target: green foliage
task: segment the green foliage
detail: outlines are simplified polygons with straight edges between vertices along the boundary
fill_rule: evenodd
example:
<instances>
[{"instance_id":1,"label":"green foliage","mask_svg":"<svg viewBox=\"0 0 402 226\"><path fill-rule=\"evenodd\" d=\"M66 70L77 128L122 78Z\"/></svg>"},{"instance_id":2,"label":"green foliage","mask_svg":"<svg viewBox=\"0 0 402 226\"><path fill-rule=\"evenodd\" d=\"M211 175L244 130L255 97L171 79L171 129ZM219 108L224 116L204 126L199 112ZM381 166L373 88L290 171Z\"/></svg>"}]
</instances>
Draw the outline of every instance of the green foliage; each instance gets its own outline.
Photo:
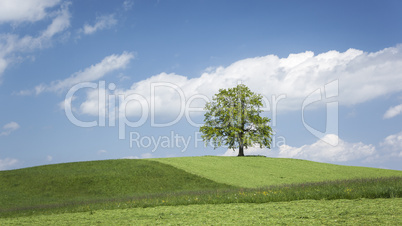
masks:
<instances>
[{"instance_id":1,"label":"green foliage","mask_svg":"<svg viewBox=\"0 0 402 226\"><path fill-rule=\"evenodd\" d=\"M215 148L224 145L232 149L239 148L239 156L244 156L243 149L258 144L261 148L265 147L269 148L272 141L272 130L269 125L270 119L259 116L262 111L260 108L263 106L261 95L251 92L247 86L241 84L236 87L227 89L220 89L218 94L213 97L213 101L206 104L205 109L206 110L204 124L199 131L203 133L202 138L206 143L212 141Z\"/></svg>"},{"instance_id":2,"label":"green foliage","mask_svg":"<svg viewBox=\"0 0 402 226\"><path fill-rule=\"evenodd\" d=\"M160 159L150 159L150 160L168 164L196 175L221 183L228 184L239 187L252 188L263 187L273 185L324 181L331 180L338 180L362 178L368 178L402 176L402 171L363 167L345 166L323 163L314 162L305 160L278 158L256 157L239 158L233 157L203 156L205 157L158 158Z\"/></svg>"}]
</instances>

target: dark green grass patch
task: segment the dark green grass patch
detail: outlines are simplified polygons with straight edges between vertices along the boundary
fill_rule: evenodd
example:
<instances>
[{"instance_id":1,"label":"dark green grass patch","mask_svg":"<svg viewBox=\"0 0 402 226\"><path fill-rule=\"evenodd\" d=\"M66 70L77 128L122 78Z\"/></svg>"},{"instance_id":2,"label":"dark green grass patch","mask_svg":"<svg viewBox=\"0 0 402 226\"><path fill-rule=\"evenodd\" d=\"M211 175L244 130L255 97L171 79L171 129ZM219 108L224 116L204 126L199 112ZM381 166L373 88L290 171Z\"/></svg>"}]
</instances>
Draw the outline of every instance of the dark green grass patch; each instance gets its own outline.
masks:
<instances>
[{"instance_id":1,"label":"dark green grass patch","mask_svg":"<svg viewBox=\"0 0 402 226\"><path fill-rule=\"evenodd\" d=\"M174 206L200 204L218 204L241 203L259 203L278 202L300 200L324 200L347 199L358 199L367 198L371 199L380 198L402 198L402 177L392 177L394 178L358 179L354 180L334 181L274 186L264 188L252 189L233 188L231 189L206 190L157 193L116 199L102 200L94 200L86 202L74 203L65 203L65 205L39 206L22 209L17 209L5 211L1 213L3 217L12 216L23 216L39 214L52 214L78 212L95 212L99 210L124 209L131 208L145 208L159 206Z\"/></svg>"},{"instance_id":2,"label":"dark green grass patch","mask_svg":"<svg viewBox=\"0 0 402 226\"><path fill-rule=\"evenodd\" d=\"M52 206L63 205L66 203L74 203L91 202L95 200L104 200L115 199L159 193L170 192L226 189L234 187L218 183L186 172L166 164L156 162L139 160L110 160L105 161L82 162L52 165L42 166L9 171L0 171L0 211L11 209L28 208L32 206Z\"/></svg>"}]
</instances>

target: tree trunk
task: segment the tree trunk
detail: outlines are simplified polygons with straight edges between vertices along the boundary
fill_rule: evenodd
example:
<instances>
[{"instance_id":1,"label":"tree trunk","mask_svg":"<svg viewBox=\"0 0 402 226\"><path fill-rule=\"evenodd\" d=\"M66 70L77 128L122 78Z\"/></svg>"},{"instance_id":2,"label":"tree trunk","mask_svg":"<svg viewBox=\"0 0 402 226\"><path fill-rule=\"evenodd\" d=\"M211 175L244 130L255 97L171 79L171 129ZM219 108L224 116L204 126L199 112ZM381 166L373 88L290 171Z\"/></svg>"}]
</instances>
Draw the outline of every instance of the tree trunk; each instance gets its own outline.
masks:
<instances>
[{"instance_id":1,"label":"tree trunk","mask_svg":"<svg viewBox=\"0 0 402 226\"><path fill-rule=\"evenodd\" d=\"M243 145L239 145L239 152L238 156L244 156L244 150L242 149L244 149Z\"/></svg>"},{"instance_id":2,"label":"tree trunk","mask_svg":"<svg viewBox=\"0 0 402 226\"><path fill-rule=\"evenodd\" d=\"M243 141L245 121L244 108L244 101L242 97L240 97L240 113L241 111L240 118L241 128L242 132L240 132L239 137L239 152L238 156L244 156L244 145Z\"/></svg>"}]
</instances>

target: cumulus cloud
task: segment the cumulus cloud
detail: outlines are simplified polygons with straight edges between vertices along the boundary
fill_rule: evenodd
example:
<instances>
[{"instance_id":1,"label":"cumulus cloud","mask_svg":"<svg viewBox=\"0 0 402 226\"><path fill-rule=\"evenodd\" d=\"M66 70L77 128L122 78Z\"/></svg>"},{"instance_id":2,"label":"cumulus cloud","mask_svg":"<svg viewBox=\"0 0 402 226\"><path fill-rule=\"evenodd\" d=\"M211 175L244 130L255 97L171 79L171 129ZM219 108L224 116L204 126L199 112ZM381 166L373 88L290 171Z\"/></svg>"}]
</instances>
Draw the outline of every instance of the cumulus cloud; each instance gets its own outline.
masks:
<instances>
[{"instance_id":1,"label":"cumulus cloud","mask_svg":"<svg viewBox=\"0 0 402 226\"><path fill-rule=\"evenodd\" d=\"M282 158L293 158L322 162L342 164L354 162L367 163L382 163L390 161L390 160L397 161L402 158L402 132L390 135L385 138L377 145L369 144L365 144L361 142L352 143L344 141L334 134L329 134L324 137L326 140L337 139L339 145L333 146L321 139L312 144L304 145L300 147L294 147L284 144L280 145L272 150L264 148L252 147L245 150L245 155L261 155L269 157ZM222 156L236 156L238 153L229 148Z\"/></svg>"},{"instance_id":2,"label":"cumulus cloud","mask_svg":"<svg viewBox=\"0 0 402 226\"><path fill-rule=\"evenodd\" d=\"M10 158L6 158L4 159L0 159L0 170L7 170L11 168L20 162L16 159Z\"/></svg>"},{"instance_id":3,"label":"cumulus cloud","mask_svg":"<svg viewBox=\"0 0 402 226\"><path fill-rule=\"evenodd\" d=\"M399 132L399 133L391 135L385 138L383 142L380 143L380 146L388 156L394 158L394 157L398 157L402 158L402 132Z\"/></svg>"},{"instance_id":4,"label":"cumulus cloud","mask_svg":"<svg viewBox=\"0 0 402 226\"><path fill-rule=\"evenodd\" d=\"M272 96L278 97L283 94L282 99L276 106L280 110L286 111L301 110L302 103L311 93L320 88L323 97L334 95L341 105L352 105L362 103L384 95L401 91L402 78L399 73L402 69L402 44L398 46L384 49L373 53L369 53L354 49L350 49L344 52L330 51L316 55L312 52L292 54L285 58L280 58L274 55L244 59L236 62L226 67L220 67L206 71L199 77L191 78L173 73L162 73L134 83L129 89L116 89L114 94L130 95L135 94L140 95L148 104L148 108L161 115L169 114L174 115L180 114L181 109L187 101L197 99L199 103L191 105L201 107L205 104L205 99L209 99L222 88L234 87L240 81L250 87L250 89L265 96L272 106ZM131 102L136 106L127 109L128 114L135 115L142 114L137 100L137 103ZM327 91L325 85L338 80L340 85ZM97 101L94 96L88 96L84 102L92 102ZM166 85L154 85L163 83Z\"/></svg>"},{"instance_id":5,"label":"cumulus cloud","mask_svg":"<svg viewBox=\"0 0 402 226\"><path fill-rule=\"evenodd\" d=\"M61 0L28 0L30 1L22 0L2 0L0 3L0 23L6 23L10 22L19 23L26 21L31 22L35 22L44 19L48 14L47 9L55 6L59 4Z\"/></svg>"},{"instance_id":6,"label":"cumulus cloud","mask_svg":"<svg viewBox=\"0 0 402 226\"><path fill-rule=\"evenodd\" d=\"M383 118L385 119L389 119L394 117L402 113L402 104L396 106L394 106L388 109L384 115Z\"/></svg>"},{"instance_id":7,"label":"cumulus cloud","mask_svg":"<svg viewBox=\"0 0 402 226\"><path fill-rule=\"evenodd\" d=\"M245 155L261 155L273 157L302 159L321 162L342 163L357 160L366 161L377 154L375 146L371 145L372 144L367 145L360 142L356 143L349 143L342 140L335 134L329 134L322 139L329 140L337 140L339 145L333 146L321 139L312 144L299 147L294 147L284 144L279 146L279 150L272 151L265 148L264 149L253 147L245 150ZM234 156L238 153L230 149L225 152L223 156Z\"/></svg>"},{"instance_id":8,"label":"cumulus cloud","mask_svg":"<svg viewBox=\"0 0 402 226\"><path fill-rule=\"evenodd\" d=\"M81 32L88 35L91 34L95 33L97 31L110 28L117 24L117 20L115 19L113 14L109 15L108 15L97 17L94 25L85 24L83 28L82 27Z\"/></svg>"},{"instance_id":9,"label":"cumulus cloud","mask_svg":"<svg viewBox=\"0 0 402 226\"><path fill-rule=\"evenodd\" d=\"M334 146L330 145L322 140L318 140L318 141L310 145L304 145L301 147L292 147L287 145L283 145L279 147L279 152L278 157L287 158L291 158L306 159L314 161L323 162L346 162L356 160L365 160L375 155L376 153L376 148L372 144L367 145L360 142L356 143L349 143L342 140L337 137L337 135L331 134L326 135L328 140L334 139L338 139L338 145Z\"/></svg>"},{"instance_id":10,"label":"cumulus cloud","mask_svg":"<svg viewBox=\"0 0 402 226\"><path fill-rule=\"evenodd\" d=\"M133 53L124 52L119 55L115 54L105 57L102 61L83 70L73 74L69 77L63 80L52 81L49 85L43 84L38 85L34 89L30 90L24 90L19 92L20 95L26 95L35 94L37 95L43 92L61 92L66 90L79 83L85 82L89 82L98 80L103 77L107 74L111 72L116 70L125 68L134 57Z\"/></svg>"},{"instance_id":11,"label":"cumulus cloud","mask_svg":"<svg viewBox=\"0 0 402 226\"><path fill-rule=\"evenodd\" d=\"M20 125L18 123L11 121L13 122L7 123L7 124L3 126L3 130L0 134L0 136L7 136L11 134L13 132L20 128Z\"/></svg>"}]
</instances>

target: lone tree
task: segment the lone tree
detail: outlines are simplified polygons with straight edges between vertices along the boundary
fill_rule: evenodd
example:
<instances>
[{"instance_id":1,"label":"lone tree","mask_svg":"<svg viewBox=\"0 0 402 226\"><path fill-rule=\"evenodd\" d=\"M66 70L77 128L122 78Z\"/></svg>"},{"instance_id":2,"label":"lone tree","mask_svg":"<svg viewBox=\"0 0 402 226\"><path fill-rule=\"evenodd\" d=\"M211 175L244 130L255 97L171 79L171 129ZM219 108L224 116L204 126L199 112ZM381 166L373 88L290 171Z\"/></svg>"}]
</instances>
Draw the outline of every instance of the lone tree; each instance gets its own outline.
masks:
<instances>
[{"instance_id":1,"label":"lone tree","mask_svg":"<svg viewBox=\"0 0 402 226\"><path fill-rule=\"evenodd\" d=\"M200 129L204 142L212 141L215 148L225 145L234 150L238 148L238 156L244 156L244 149L255 144L259 144L260 148L265 147L269 148L272 141L272 129L269 125L270 119L260 116L262 104L262 95L251 92L249 88L242 84L240 84L233 88L225 89L220 89L218 94L215 94L212 101L207 103L204 109L206 110L204 122L205 123Z\"/></svg>"}]
</instances>

